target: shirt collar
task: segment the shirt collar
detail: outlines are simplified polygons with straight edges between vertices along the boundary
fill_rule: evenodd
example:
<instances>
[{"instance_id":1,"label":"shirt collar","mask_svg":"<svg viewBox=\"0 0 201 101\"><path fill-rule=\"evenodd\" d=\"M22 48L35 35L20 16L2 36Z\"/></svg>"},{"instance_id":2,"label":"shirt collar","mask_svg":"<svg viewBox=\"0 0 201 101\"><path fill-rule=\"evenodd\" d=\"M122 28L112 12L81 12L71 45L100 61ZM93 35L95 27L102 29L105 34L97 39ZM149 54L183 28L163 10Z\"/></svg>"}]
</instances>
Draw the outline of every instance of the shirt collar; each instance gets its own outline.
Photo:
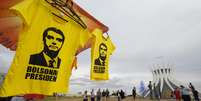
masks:
<instances>
[{"instance_id":1,"label":"shirt collar","mask_svg":"<svg viewBox=\"0 0 201 101\"><path fill-rule=\"evenodd\" d=\"M49 61L54 60L53 65L55 67L57 67L58 59L58 57L57 57L53 59L51 58L43 52L44 57L48 66L50 65L49 62Z\"/></svg>"},{"instance_id":2,"label":"shirt collar","mask_svg":"<svg viewBox=\"0 0 201 101\"><path fill-rule=\"evenodd\" d=\"M102 65L104 61L99 58L99 59L101 63Z\"/></svg>"}]
</instances>

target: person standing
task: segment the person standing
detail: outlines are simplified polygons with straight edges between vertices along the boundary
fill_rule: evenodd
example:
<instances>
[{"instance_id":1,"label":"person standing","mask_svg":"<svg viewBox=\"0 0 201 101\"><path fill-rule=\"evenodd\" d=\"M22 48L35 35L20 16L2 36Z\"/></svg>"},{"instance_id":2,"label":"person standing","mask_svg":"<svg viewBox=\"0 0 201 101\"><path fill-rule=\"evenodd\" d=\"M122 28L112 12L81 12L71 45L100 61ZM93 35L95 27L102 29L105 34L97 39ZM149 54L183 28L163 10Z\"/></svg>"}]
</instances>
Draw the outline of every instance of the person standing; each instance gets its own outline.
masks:
<instances>
[{"instance_id":1,"label":"person standing","mask_svg":"<svg viewBox=\"0 0 201 101\"><path fill-rule=\"evenodd\" d=\"M87 90L84 92L83 99L83 101L88 101Z\"/></svg>"},{"instance_id":2,"label":"person standing","mask_svg":"<svg viewBox=\"0 0 201 101\"><path fill-rule=\"evenodd\" d=\"M173 95L175 95L174 92L176 90L170 92L170 98L173 99L174 99L175 96Z\"/></svg>"},{"instance_id":3,"label":"person standing","mask_svg":"<svg viewBox=\"0 0 201 101\"><path fill-rule=\"evenodd\" d=\"M121 95L119 89L117 92L117 97L118 101L121 101Z\"/></svg>"},{"instance_id":4,"label":"person standing","mask_svg":"<svg viewBox=\"0 0 201 101\"><path fill-rule=\"evenodd\" d=\"M101 101L101 92L99 88L96 94L97 98L97 101Z\"/></svg>"},{"instance_id":5,"label":"person standing","mask_svg":"<svg viewBox=\"0 0 201 101\"><path fill-rule=\"evenodd\" d=\"M176 101L181 101L181 93L179 88L178 87L176 88L175 89L174 93Z\"/></svg>"},{"instance_id":6,"label":"person standing","mask_svg":"<svg viewBox=\"0 0 201 101\"><path fill-rule=\"evenodd\" d=\"M125 92L121 89L120 93L121 99L124 99L125 97Z\"/></svg>"},{"instance_id":7,"label":"person standing","mask_svg":"<svg viewBox=\"0 0 201 101\"><path fill-rule=\"evenodd\" d=\"M106 89L106 101L110 101L109 100L110 93L108 89Z\"/></svg>"},{"instance_id":8,"label":"person standing","mask_svg":"<svg viewBox=\"0 0 201 101\"><path fill-rule=\"evenodd\" d=\"M190 92L190 91L187 87L186 89L183 85L179 86L181 87L181 93L183 101L191 101Z\"/></svg>"},{"instance_id":9,"label":"person standing","mask_svg":"<svg viewBox=\"0 0 201 101\"><path fill-rule=\"evenodd\" d=\"M198 92L192 84L190 81L189 85L189 89L190 88L193 94L194 98L195 101L199 101L199 99Z\"/></svg>"},{"instance_id":10,"label":"person standing","mask_svg":"<svg viewBox=\"0 0 201 101\"><path fill-rule=\"evenodd\" d=\"M94 89L92 89L91 94L91 101L95 101L95 98Z\"/></svg>"},{"instance_id":11,"label":"person standing","mask_svg":"<svg viewBox=\"0 0 201 101\"><path fill-rule=\"evenodd\" d=\"M103 88L102 95L102 101L106 101L106 92Z\"/></svg>"},{"instance_id":12,"label":"person standing","mask_svg":"<svg viewBox=\"0 0 201 101\"><path fill-rule=\"evenodd\" d=\"M136 95L136 90L135 85L132 90L133 101L135 101Z\"/></svg>"},{"instance_id":13,"label":"person standing","mask_svg":"<svg viewBox=\"0 0 201 101\"><path fill-rule=\"evenodd\" d=\"M149 81L149 85L148 86L150 93L150 99L153 99L153 94L151 81Z\"/></svg>"},{"instance_id":14,"label":"person standing","mask_svg":"<svg viewBox=\"0 0 201 101\"><path fill-rule=\"evenodd\" d=\"M161 101L160 100L159 90L156 86L154 82L154 89L153 87L154 92L154 96L157 101Z\"/></svg>"},{"instance_id":15,"label":"person standing","mask_svg":"<svg viewBox=\"0 0 201 101\"><path fill-rule=\"evenodd\" d=\"M194 97L195 101L200 101L199 98L199 94L197 90L195 90L193 94L194 94Z\"/></svg>"}]
</instances>

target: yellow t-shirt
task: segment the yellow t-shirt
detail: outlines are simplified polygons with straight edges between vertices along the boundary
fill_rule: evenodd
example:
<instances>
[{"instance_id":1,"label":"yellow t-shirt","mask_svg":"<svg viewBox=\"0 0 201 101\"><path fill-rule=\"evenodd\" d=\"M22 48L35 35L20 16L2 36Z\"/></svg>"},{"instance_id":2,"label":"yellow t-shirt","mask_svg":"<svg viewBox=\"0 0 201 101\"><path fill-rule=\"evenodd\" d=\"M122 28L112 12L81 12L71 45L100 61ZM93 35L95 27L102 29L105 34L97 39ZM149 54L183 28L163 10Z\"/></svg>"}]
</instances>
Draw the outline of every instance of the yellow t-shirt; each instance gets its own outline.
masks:
<instances>
[{"instance_id":1,"label":"yellow t-shirt","mask_svg":"<svg viewBox=\"0 0 201 101\"><path fill-rule=\"evenodd\" d=\"M20 33L18 45L14 59L12 64L0 89L0 97L8 96L12 96L32 93L37 94L51 95L54 93L66 93L68 89L69 80L71 73L71 68L74 58L76 52L78 48L83 45L90 36L89 33L78 24L72 20L56 10L46 3L45 0L25 0L12 8L19 12L21 17L24 19L24 30ZM55 15L58 15L66 19L68 21L65 21Z\"/></svg>"},{"instance_id":2,"label":"yellow t-shirt","mask_svg":"<svg viewBox=\"0 0 201 101\"><path fill-rule=\"evenodd\" d=\"M109 78L109 60L110 56L113 52L115 50L115 46L114 45L109 37L105 38L103 35L102 31L98 29L96 29L91 33L96 37L94 39L94 43L91 49L91 72L90 79L93 80L108 80Z\"/></svg>"}]
</instances>

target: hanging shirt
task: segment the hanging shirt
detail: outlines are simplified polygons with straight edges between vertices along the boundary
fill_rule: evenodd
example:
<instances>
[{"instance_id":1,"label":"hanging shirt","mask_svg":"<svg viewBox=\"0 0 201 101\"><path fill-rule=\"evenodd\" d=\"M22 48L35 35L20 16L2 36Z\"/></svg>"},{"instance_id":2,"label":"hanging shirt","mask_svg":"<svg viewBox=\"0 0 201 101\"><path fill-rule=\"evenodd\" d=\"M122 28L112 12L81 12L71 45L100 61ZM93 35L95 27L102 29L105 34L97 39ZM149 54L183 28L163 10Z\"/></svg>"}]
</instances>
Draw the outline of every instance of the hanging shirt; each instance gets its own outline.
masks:
<instances>
[{"instance_id":1,"label":"hanging shirt","mask_svg":"<svg viewBox=\"0 0 201 101\"><path fill-rule=\"evenodd\" d=\"M94 40L93 44L94 43L91 49L91 70L90 79L93 80L108 80L109 78L109 66L108 68L109 64L109 60L110 56L113 52L115 50L115 46L114 45L109 37L105 38L103 35L102 31L98 29L95 29L92 33L95 37L94 36Z\"/></svg>"},{"instance_id":2,"label":"hanging shirt","mask_svg":"<svg viewBox=\"0 0 201 101\"><path fill-rule=\"evenodd\" d=\"M26 94L36 94L53 95L53 93L66 93L68 89L69 80L71 73L71 68L74 58L76 52L79 46L83 46L85 42L90 36L87 30L84 29L78 24L60 12L56 10L43 0L25 0L11 9L13 9L19 12L19 16L23 17L24 23L24 28L19 37L18 45L14 59L10 68L3 83L0 87L0 97L8 96L12 96ZM64 20L60 18L66 19Z\"/></svg>"}]
</instances>

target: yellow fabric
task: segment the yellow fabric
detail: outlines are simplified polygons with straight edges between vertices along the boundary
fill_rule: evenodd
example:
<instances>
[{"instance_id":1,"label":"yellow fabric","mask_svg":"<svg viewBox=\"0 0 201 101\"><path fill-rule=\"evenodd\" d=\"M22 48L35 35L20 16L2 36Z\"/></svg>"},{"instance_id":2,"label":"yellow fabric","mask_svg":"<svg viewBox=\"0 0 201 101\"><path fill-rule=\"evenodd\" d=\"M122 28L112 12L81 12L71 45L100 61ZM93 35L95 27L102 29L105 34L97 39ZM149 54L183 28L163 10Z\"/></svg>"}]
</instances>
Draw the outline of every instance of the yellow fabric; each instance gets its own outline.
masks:
<instances>
[{"instance_id":1,"label":"yellow fabric","mask_svg":"<svg viewBox=\"0 0 201 101\"><path fill-rule=\"evenodd\" d=\"M81 26L70 19L70 18L62 16L69 21L67 22L64 21L52 14L52 12L58 14L60 13L49 6L44 1L46 0L25 0L13 8L11 8L19 12L21 17L23 17L25 26L24 30L20 33L18 45L14 59L5 79L2 86L0 86L0 97L8 96L12 96L26 94L38 94L51 95L56 92L57 93L66 93L68 89L69 80L71 73L71 68L77 48L83 45L88 38L81 34L91 34L86 32ZM56 66L55 65L52 67L44 63L46 62L41 63L43 59L41 54L44 50L44 44L51 44L51 46L48 46L48 49L55 50L59 51L55 59L57 59ZM63 33L65 39L57 32L50 30L45 38L46 41L43 41L43 33L49 28L53 28L59 30ZM56 45L54 47L52 40L54 40ZM46 52L48 55L51 51ZM91 35L85 35L90 36Z\"/></svg>"},{"instance_id":2,"label":"yellow fabric","mask_svg":"<svg viewBox=\"0 0 201 101\"><path fill-rule=\"evenodd\" d=\"M57 67L56 66L58 63L58 57L55 59L51 59L51 57L50 57L43 52L43 55L46 61L45 61L49 67L50 63L49 61L53 60L54 62L53 63L53 67Z\"/></svg>"},{"instance_id":3,"label":"yellow fabric","mask_svg":"<svg viewBox=\"0 0 201 101\"><path fill-rule=\"evenodd\" d=\"M71 69L75 68L76 70L78 66L77 60L77 57L75 56L72 64Z\"/></svg>"},{"instance_id":4,"label":"yellow fabric","mask_svg":"<svg viewBox=\"0 0 201 101\"><path fill-rule=\"evenodd\" d=\"M81 34L82 33L80 36L80 47L86 46L85 45L92 36L92 34L87 30L82 30Z\"/></svg>"},{"instance_id":5,"label":"yellow fabric","mask_svg":"<svg viewBox=\"0 0 201 101\"><path fill-rule=\"evenodd\" d=\"M115 46L114 45L109 37L107 38L104 37L102 31L98 29L95 29L92 34L95 36L94 41L94 43L91 49L91 72L90 79L93 80L108 80L109 78L109 60L110 56L113 52L115 50ZM105 60L101 59L100 56L100 55L104 50L105 52L105 56L106 56ZM107 46L105 46L101 44L105 44ZM104 57L103 55L102 57Z\"/></svg>"}]
</instances>

